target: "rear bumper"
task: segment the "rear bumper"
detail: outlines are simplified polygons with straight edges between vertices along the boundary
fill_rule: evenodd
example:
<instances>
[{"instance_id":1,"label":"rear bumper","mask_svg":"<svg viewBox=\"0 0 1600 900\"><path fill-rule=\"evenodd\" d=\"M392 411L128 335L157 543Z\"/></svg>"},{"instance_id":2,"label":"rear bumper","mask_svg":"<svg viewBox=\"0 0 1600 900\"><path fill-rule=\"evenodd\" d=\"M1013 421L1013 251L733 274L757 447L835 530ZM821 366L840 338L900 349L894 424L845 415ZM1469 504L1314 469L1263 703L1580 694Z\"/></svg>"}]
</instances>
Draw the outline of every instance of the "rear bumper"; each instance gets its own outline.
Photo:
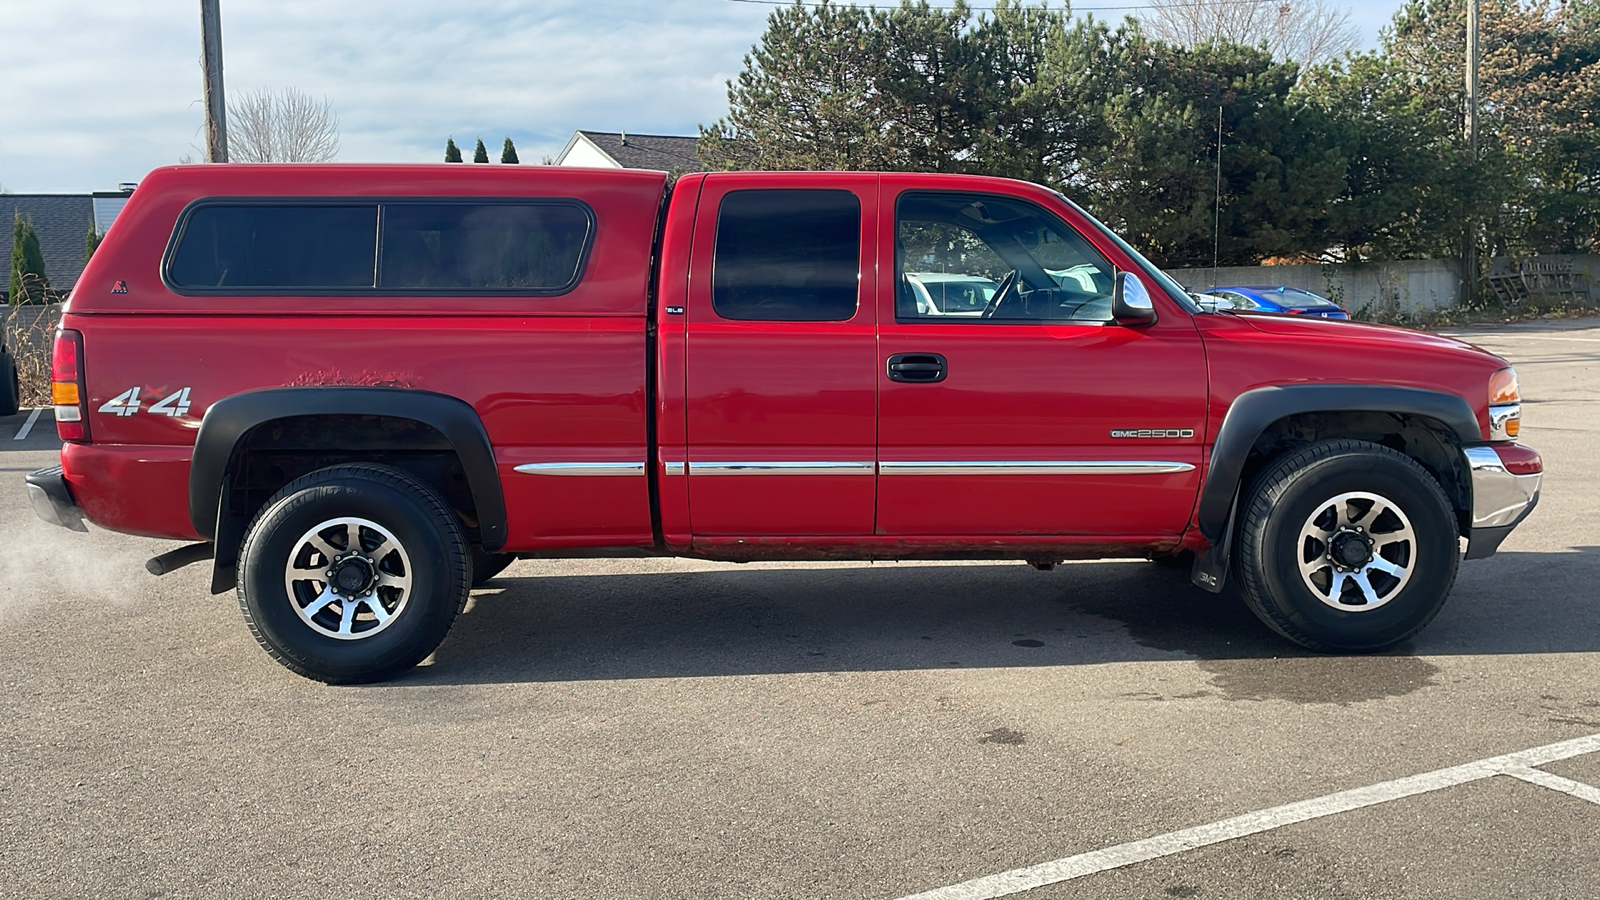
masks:
<instances>
[{"instance_id":1,"label":"rear bumper","mask_svg":"<svg viewBox=\"0 0 1600 900\"><path fill-rule=\"evenodd\" d=\"M1514 444L1467 447L1463 451L1471 477L1472 495L1472 519L1469 529L1466 559L1480 559L1492 555L1510 532L1531 513L1539 499L1542 477L1542 461L1536 451Z\"/></svg>"},{"instance_id":2,"label":"rear bumper","mask_svg":"<svg viewBox=\"0 0 1600 900\"><path fill-rule=\"evenodd\" d=\"M30 503L37 515L46 522L80 532L87 532L82 512L73 497L64 476L62 467L56 466L35 471L26 476L27 491Z\"/></svg>"}]
</instances>

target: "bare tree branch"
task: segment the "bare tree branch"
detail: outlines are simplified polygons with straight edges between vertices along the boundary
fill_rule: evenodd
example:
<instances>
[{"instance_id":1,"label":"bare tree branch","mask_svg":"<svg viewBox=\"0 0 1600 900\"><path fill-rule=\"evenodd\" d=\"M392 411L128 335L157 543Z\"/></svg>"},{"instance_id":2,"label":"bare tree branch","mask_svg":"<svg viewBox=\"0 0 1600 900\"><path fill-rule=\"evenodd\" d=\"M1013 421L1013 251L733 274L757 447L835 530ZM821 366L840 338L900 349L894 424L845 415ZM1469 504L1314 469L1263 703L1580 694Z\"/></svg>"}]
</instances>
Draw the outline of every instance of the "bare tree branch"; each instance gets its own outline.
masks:
<instances>
[{"instance_id":1,"label":"bare tree branch","mask_svg":"<svg viewBox=\"0 0 1600 900\"><path fill-rule=\"evenodd\" d=\"M321 162L335 159L339 149L339 120L331 102L325 98L319 102L293 87L279 90L264 88L245 94L228 107L229 159L238 162Z\"/></svg>"},{"instance_id":2,"label":"bare tree branch","mask_svg":"<svg viewBox=\"0 0 1600 900\"><path fill-rule=\"evenodd\" d=\"M1359 40L1356 30L1349 23L1349 9L1341 9L1329 0L1281 0L1275 3L1256 0L1227 0L1218 3L1157 6L1139 20L1149 36L1175 44L1191 47L1218 40L1253 46L1265 45L1275 58L1294 61L1305 67L1336 58L1355 48Z\"/></svg>"}]
</instances>

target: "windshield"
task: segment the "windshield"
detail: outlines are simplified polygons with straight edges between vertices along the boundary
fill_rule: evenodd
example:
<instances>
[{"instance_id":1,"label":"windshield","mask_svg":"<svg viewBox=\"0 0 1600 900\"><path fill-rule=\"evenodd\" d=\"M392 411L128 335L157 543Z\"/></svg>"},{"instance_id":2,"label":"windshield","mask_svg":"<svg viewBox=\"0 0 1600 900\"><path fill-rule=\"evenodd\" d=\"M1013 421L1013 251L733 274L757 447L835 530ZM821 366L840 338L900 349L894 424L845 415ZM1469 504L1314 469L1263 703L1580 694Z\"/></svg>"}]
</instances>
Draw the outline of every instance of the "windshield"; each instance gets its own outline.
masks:
<instances>
[{"instance_id":1,"label":"windshield","mask_svg":"<svg viewBox=\"0 0 1600 900\"><path fill-rule=\"evenodd\" d=\"M1059 192L1055 192L1057 197L1079 214L1096 226L1122 250L1130 256L1144 269L1146 274L1158 283L1173 300L1191 313L1200 313L1205 311L1191 298L1186 290L1173 279L1152 263L1114 232L1074 202Z\"/></svg>"},{"instance_id":2,"label":"windshield","mask_svg":"<svg viewBox=\"0 0 1600 900\"><path fill-rule=\"evenodd\" d=\"M1274 300L1280 305L1288 307L1325 309L1326 308L1339 308L1337 304L1320 296L1303 290L1291 288L1280 288L1275 292L1276 296L1272 293L1267 294L1268 298Z\"/></svg>"}]
</instances>

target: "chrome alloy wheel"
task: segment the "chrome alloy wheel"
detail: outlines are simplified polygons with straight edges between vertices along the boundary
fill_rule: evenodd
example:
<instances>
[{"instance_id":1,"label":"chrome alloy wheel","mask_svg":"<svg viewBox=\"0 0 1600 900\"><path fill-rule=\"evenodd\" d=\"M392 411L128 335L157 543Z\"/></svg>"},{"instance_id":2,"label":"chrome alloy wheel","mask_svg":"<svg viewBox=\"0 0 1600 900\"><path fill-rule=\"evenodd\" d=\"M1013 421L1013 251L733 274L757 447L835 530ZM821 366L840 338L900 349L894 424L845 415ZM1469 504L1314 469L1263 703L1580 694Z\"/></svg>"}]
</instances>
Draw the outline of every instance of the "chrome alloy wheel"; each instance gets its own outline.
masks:
<instances>
[{"instance_id":1,"label":"chrome alloy wheel","mask_svg":"<svg viewBox=\"0 0 1600 900\"><path fill-rule=\"evenodd\" d=\"M358 640L377 635L395 621L412 595L412 564L404 547L391 532L369 519L344 517L324 521L309 530L297 540L285 568L285 585L290 604L303 622L320 635L341 640Z\"/></svg>"},{"instance_id":2,"label":"chrome alloy wheel","mask_svg":"<svg viewBox=\"0 0 1600 900\"><path fill-rule=\"evenodd\" d=\"M1378 494L1366 492L1341 493L1319 505L1302 527L1297 545L1299 571L1305 584L1323 603L1345 612L1367 612L1381 607L1398 595L1408 582L1415 567L1418 542L1409 519L1397 505Z\"/></svg>"}]
</instances>

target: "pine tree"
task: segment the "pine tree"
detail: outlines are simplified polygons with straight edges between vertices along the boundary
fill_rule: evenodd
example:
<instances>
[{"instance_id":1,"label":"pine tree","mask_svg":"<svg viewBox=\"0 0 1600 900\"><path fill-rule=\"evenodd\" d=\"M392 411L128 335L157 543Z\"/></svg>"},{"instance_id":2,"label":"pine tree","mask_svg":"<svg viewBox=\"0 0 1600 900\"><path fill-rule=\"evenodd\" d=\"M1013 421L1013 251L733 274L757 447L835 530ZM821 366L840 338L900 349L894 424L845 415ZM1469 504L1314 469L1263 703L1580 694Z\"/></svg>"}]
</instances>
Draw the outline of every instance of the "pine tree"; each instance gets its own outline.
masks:
<instances>
[{"instance_id":1,"label":"pine tree","mask_svg":"<svg viewBox=\"0 0 1600 900\"><path fill-rule=\"evenodd\" d=\"M86 263L91 259L99 245L103 239L103 234L99 232L92 217L89 221L88 228L85 237L85 261Z\"/></svg>"},{"instance_id":2,"label":"pine tree","mask_svg":"<svg viewBox=\"0 0 1600 900\"><path fill-rule=\"evenodd\" d=\"M38 239L31 222L25 219L20 212L14 213L13 234L8 300L12 304L44 302L47 285L44 262Z\"/></svg>"},{"instance_id":3,"label":"pine tree","mask_svg":"<svg viewBox=\"0 0 1600 900\"><path fill-rule=\"evenodd\" d=\"M501 164L519 164L519 159L515 148L511 138L508 135L505 139L500 160Z\"/></svg>"},{"instance_id":4,"label":"pine tree","mask_svg":"<svg viewBox=\"0 0 1600 900\"><path fill-rule=\"evenodd\" d=\"M480 137L476 144L473 160L474 163L488 163L489 160L486 148Z\"/></svg>"},{"instance_id":5,"label":"pine tree","mask_svg":"<svg viewBox=\"0 0 1600 900\"><path fill-rule=\"evenodd\" d=\"M448 138L446 147L444 161L448 163L459 163L464 161L458 146L454 143L453 138Z\"/></svg>"}]
</instances>

